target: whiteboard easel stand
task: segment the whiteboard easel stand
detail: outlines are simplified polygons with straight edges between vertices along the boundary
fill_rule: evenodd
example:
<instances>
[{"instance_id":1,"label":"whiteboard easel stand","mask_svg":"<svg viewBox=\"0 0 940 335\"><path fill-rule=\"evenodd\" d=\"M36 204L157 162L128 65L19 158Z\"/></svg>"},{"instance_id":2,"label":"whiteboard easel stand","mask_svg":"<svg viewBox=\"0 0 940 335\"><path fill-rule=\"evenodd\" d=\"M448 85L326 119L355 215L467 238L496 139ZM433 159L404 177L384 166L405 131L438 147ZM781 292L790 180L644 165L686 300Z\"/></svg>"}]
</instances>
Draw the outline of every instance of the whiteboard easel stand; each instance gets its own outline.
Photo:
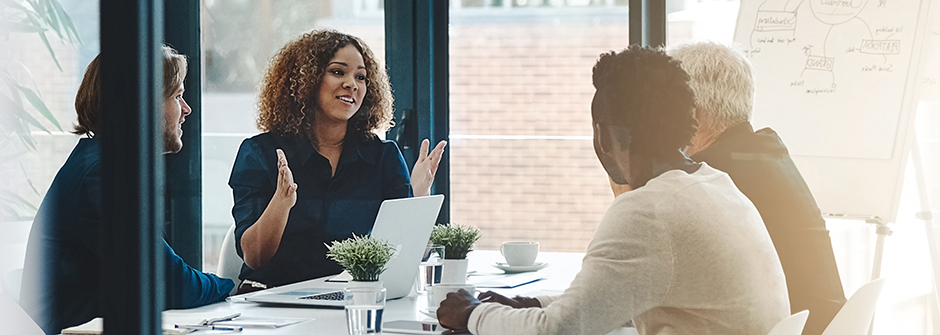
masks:
<instances>
[{"instance_id":1,"label":"whiteboard easel stand","mask_svg":"<svg viewBox=\"0 0 940 335\"><path fill-rule=\"evenodd\" d=\"M871 280L875 280L880 278L883 258L885 237L890 236L893 232L883 220L880 217L876 216L865 220L866 223L872 224L876 224L876 243L873 262ZM868 335L872 335L875 319L873 314L868 329Z\"/></svg>"},{"instance_id":2,"label":"whiteboard easel stand","mask_svg":"<svg viewBox=\"0 0 940 335\"><path fill-rule=\"evenodd\" d=\"M872 270L871 281L881 277L881 272L884 250L885 237L893 234L893 231L888 227L887 222L884 222L880 217L876 216L865 220L866 223L872 224L876 225L876 236L877 234Z\"/></svg>"},{"instance_id":3,"label":"whiteboard easel stand","mask_svg":"<svg viewBox=\"0 0 940 335\"><path fill-rule=\"evenodd\" d=\"M935 232L932 225L932 214L928 197L923 163L916 135L912 134L910 149L911 161L913 165L920 203L921 211L915 214L916 218L924 221L927 242L932 264L934 289L933 288L934 299L933 328L940 327L940 251L937 247ZM884 241L886 236L890 236L893 232L883 220L876 216L865 220L866 223L875 224L877 237L873 263L871 281L880 278L884 251ZM872 335L874 320L873 316L867 334ZM934 333L938 333L938 329L934 329Z\"/></svg>"},{"instance_id":4,"label":"whiteboard easel stand","mask_svg":"<svg viewBox=\"0 0 940 335\"><path fill-rule=\"evenodd\" d=\"M934 311L938 311L933 316L933 332L938 333L938 327L940 327L940 249L938 249L936 239L936 232L932 224L932 215L924 171L924 166L921 158L921 154L916 136L913 136L911 148L911 155L919 196L921 208L921 212L916 213L916 218L923 220L926 234L927 242L931 258L934 283Z\"/></svg>"}]
</instances>

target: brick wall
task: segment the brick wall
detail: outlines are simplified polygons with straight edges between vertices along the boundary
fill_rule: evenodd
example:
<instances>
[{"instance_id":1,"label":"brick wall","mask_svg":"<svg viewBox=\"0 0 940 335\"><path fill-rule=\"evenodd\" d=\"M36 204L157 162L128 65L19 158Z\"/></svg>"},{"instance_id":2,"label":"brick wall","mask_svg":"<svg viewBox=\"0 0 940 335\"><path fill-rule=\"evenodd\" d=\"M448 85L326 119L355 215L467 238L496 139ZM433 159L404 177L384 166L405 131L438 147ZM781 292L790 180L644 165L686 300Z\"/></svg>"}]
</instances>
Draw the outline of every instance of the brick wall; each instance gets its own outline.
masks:
<instances>
[{"instance_id":1,"label":"brick wall","mask_svg":"<svg viewBox=\"0 0 940 335\"><path fill-rule=\"evenodd\" d=\"M595 158L591 140L590 105L594 91L591 80L591 70L601 52L624 49L628 42L627 21L622 22L567 22L562 25L551 22L521 23L467 23L450 25L450 41L451 141L449 147L451 159L452 222L480 227L484 235L477 247L481 249L496 249L501 242L509 240L537 240L545 251L584 251L612 198L605 173ZM474 135L493 135L574 136L574 139L481 139Z\"/></svg>"}]
</instances>

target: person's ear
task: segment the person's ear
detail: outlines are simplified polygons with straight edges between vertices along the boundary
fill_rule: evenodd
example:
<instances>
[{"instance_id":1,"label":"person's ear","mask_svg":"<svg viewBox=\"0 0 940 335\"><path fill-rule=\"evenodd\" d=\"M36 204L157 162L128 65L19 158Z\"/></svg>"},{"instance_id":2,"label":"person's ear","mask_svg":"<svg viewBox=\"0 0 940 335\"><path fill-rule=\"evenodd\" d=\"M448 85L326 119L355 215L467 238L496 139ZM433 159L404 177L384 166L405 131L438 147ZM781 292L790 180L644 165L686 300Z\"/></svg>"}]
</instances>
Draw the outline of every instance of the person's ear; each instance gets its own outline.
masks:
<instances>
[{"instance_id":1,"label":"person's ear","mask_svg":"<svg viewBox=\"0 0 940 335\"><path fill-rule=\"evenodd\" d=\"M599 123L595 123L594 126L594 134L593 134L599 150L603 153L610 154L613 148L613 139L610 133L610 130L603 126Z\"/></svg>"}]
</instances>

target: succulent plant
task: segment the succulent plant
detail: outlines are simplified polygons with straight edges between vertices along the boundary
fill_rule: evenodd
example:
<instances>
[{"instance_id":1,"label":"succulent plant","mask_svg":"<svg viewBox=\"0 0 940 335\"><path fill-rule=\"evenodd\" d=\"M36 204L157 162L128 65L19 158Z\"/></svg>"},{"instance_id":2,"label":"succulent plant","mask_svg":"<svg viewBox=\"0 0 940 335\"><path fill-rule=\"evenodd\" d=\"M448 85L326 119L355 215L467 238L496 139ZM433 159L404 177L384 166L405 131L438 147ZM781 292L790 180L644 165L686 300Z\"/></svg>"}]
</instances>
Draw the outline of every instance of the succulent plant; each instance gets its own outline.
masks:
<instances>
[{"instance_id":1,"label":"succulent plant","mask_svg":"<svg viewBox=\"0 0 940 335\"><path fill-rule=\"evenodd\" d=\"M378 281L380 275L386 270L385 266L394 254L396 250L391 244L383 240L376 239L370 236L356 236L354 233L352 238L348 238L342 241L333 241L332 245L326 244L328 251L326 256L339 264L348 272L349 272L355 281Z\"/></svg>"},{"instance_id":2,"label":"succulent plant","mask_svg":"<svg viewBox=\"0 0 940 335\"><path fill-rule=\"evenodd\" d=\"M478 241L480 237L480 229L470 226L464 226L453 224L435 226L431 233L430 239L431 243L444 246L445 252L444 251L445 259L465 259L468 252L472 251L474 243Z\"/></svg>"}]
</instances>

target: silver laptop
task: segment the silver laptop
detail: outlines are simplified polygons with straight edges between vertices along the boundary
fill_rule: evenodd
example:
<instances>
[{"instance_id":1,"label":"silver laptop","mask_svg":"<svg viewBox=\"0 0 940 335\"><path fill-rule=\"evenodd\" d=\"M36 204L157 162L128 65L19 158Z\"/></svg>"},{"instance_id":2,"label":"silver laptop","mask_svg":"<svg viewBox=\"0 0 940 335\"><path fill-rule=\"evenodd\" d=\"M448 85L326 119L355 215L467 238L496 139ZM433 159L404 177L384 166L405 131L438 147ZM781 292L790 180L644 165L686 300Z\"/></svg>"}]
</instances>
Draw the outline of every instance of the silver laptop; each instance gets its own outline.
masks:
<instances>
[{"instance_id":1,"label":"silver laptop","mask_svg":"<svg viewBox=\"0 0 940 335\"><path fill-rule=\"evenodd\" d=\"M431 230L438 216L443 201L444 195L429 196L386 200L380 206L371 234L374 238L383 239L395 246L399 253L390 260L380 278L387 291L387 300L406 296L411 292L419 264L428 242ZM245 300L262 303L321 306L344 306L343 291L349 277L341 274L306 281L242 295Z\"/></svg>"}]
</instances>

